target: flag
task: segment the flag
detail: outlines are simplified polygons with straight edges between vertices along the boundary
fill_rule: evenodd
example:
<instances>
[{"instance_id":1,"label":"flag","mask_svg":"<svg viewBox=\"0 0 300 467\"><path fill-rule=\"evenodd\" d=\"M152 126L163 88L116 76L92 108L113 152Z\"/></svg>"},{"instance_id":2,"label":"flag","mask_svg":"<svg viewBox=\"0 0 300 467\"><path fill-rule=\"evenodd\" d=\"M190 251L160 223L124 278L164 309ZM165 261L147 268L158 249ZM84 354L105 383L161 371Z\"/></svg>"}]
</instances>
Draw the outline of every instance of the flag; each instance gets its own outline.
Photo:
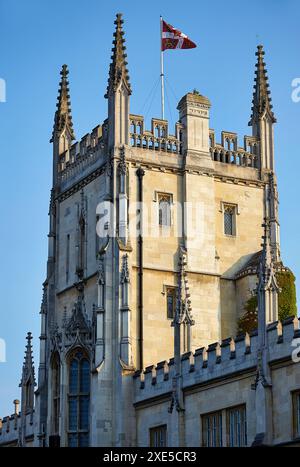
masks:
<instances>
[{"instance_id":1,"label":"flag","mask_svg":"<svg viewBox=\"0 0 300 467\"><path fill-rule=\"evenodd\" d=\"M162 52L167 49L184 49L195 48L196 44L190 40L187 36L180 31L169 24L162 20L162 27L161 48Z\"/></svg>"}]
</instances>

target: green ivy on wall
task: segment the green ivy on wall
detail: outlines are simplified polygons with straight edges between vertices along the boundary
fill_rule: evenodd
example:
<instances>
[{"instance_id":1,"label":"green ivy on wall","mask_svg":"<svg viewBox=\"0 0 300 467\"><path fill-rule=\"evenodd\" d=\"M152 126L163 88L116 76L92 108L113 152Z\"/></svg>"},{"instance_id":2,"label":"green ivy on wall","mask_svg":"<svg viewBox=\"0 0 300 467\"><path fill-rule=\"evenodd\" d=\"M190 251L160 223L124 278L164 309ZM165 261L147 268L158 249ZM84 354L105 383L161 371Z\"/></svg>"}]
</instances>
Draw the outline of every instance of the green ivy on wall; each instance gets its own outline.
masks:
<instances>
[{"instance_id":1,"label":"green ivy on wall","mask_svg":"<svg viewBox=\"0 0 300 467\"><path fill-rule=\"evenodd\" d=\"M276 273L276 277L278 285L281 290L278 296L278 308L279 320L282 321L290 316L296 316L297 314L296 295L295 278L294 274L290 270L286 271L281 271ZM238 332L249 332L257 328L257 312L258 304L257 295L253 295L246 301L244 308L245 312L238 322Z\"/></svg>"}]
</instances>

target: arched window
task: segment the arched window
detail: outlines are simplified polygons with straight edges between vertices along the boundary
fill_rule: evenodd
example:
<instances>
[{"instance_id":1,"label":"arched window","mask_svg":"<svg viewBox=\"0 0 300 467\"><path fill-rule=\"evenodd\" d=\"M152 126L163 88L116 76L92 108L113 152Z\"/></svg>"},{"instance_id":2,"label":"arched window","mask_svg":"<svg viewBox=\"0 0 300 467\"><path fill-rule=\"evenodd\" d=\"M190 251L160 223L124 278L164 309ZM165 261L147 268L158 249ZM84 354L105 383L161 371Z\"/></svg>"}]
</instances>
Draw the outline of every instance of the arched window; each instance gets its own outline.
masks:
<instances>
[{"instance_id":1,"label":"arched window","mask_svg":"<svg viewBox=\"0 0 300 467\"><path fill-rule=\"evenodd\" d=\"M69 447L87 447L89 444L89 415L90 393L90 364L83 350L77 349L70 359L69 368L69 385L68 402L69 412L68 435L68 443Z\"/></svg>"},{"instance_id":2,"label":"arched window","mask_svg":"<svg viewBox=\"0 0 300 467\"><path fill-rule=\"evenodd\" d=\"M59 426L60 404L60 359L58 353L56 353L53 358L52 363L52 390L53 412L53 434L59 434Z\"/></svg>"}]
</instances>

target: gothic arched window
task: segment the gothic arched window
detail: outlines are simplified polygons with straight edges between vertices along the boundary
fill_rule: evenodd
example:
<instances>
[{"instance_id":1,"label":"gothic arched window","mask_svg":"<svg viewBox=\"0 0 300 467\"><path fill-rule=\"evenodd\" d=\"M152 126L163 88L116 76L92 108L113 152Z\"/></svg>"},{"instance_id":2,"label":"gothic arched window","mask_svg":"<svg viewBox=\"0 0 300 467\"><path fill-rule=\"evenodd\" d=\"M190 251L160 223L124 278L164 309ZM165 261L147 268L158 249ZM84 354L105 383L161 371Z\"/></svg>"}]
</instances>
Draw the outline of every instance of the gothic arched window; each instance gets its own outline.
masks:
<instances>
[{"instance_id":1,"label":"gothic arched window","mask_svg":"<svg viewBox=\"0 0 300 467\"><path fill-rule=\"evenodd\" d=\"M90 394L90 363L85 353L81 349L77 349L72 355L69 362L69 380L68 403L69 412L68 435L68 443L69 447L87 447L89 444L89 416Z\"/></svg>"},{"instance_id":2,"label":"gothic arched window","mask_svg":"<svg viewBox=\"0 0 300 467\"><path fill-rule=\"evenodd\" d=\"M59 434L59 426L60 404L60 359L58 353L55 354L52 360L52 390L53 412L53 434Z\"/></svg>"}]
</instances>

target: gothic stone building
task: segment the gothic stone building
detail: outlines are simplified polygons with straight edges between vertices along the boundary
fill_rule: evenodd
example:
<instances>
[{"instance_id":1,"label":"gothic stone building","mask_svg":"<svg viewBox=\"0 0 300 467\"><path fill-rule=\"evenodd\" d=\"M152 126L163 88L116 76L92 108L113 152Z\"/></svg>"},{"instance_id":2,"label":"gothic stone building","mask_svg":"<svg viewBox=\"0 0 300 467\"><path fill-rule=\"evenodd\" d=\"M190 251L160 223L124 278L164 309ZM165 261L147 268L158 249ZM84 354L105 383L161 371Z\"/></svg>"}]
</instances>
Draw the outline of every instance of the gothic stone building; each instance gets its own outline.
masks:
<instances>
[{"instance_id":1,"label":"gothic stone building","mask_svg":"<svg viewBox=\"0 0 300 467\"><path fill-rule=\"evenodd\" d=\"M21 411L16 400L15 414L1 421L0 444L46 446L235 446L289 443L300 437L300 366L292 361L293 346L300 335L297 317L278 323L278 288L274 272L284 269L280 254L277 183L274 162L273 125L276 121L272 108L262 46L258 46L252 109L250 120L251 136L244 136L244 147L239 147L237 133L222 131L220 144L210 126L210 100L195 91L184 95L178 104L179 118L173 133L166 120L153 118L150 131L146 129L143 116L130 113L131 86L128 77L122 17L117 14L106 97L108 104L107 120L75 143L69 96L67 65L62 66L57 107L51 141L53 145L53 182L50 205L49 251L41 311L40 357L36 387L29 334L21 384ZM254 290L258 296L258 331L237 336L237 322Z\"/></svg>"}]
</instances>

